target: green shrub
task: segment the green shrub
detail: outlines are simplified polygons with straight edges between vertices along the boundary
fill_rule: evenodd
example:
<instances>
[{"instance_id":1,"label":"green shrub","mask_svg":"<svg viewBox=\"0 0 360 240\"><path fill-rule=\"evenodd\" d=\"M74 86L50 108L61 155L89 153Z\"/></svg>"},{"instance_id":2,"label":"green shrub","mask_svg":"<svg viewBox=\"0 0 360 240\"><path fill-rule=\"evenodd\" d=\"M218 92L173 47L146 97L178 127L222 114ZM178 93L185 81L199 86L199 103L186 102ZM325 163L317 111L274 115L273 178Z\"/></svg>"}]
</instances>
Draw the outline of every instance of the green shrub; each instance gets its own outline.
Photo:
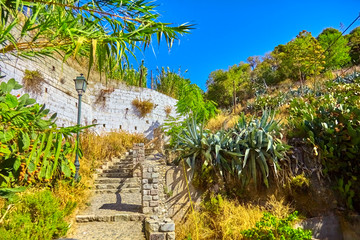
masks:
<instances>
[{"instance_id":1,"label":"green shrub","mask_svg":"<svg viewBox=\"0 0 360 240\"><path fill-rule=\"evenodd\" d=\"M0 225L0 233L1 239L25 239L44 240L57 238L65 235L68 229L69 225L64 221L64 217L68 216L74 208L75 204L71 202L68 203L65 208L61 209L59 200L55 198L49 190L42 190L42 191L31 193L25 193L18 202L10 202L10 204L14 204L13 209L6 216L2 225ZM2 214L5 213L3 209Z\"/></svg>"},{"instance_id":2,"label":"green shrub","mask_svg":"<svg viewBox=\"0 0 360 240\"><path fill-rule=\"evenodd\" d=\"M270 213L264 213L264 214L260 221L256 223L256 227L242 232L243 236L247 239L252 240L278 240L276 239L285 240L308 240L312 239L312 234L310 230L304 230L301 228L294 229L291 224L293 222L297 219L297 211L291 214L287 217L283 219L279 219Z\"/></svg>"},{"instance_id":3,"label":"green shrub","mask_svg":"<svg viewBox=\"0 0 360 240\"><path fill-rule=\"evenodd\" d=\"M359 94L360 86L358 82L348 84L332 84L332 93L326 94L318 98L312 98L308 100L298 98L293 100L290 105L290 122L293 127L292 135L307 139L309 143L313 145L314 155L320 157L323 167L323 171L337 184L340 179L345 183L350 183L348 192L354 191L356 195L360 194L360 184L356 180L360 173L360 164L358 157L360 150L360 110L359 106L360 100ZM352 202L346 196L346 204L350 208ZM354 203L360 210L360 201L354 199ZM344 197L344 194L339 195Z\"/></svg>"},{"instance_id":4,"label":"green shrub","mask_svg":"<svg viewBox=\"0 0 360 240\"><path fill-rule=\"evenodd\" d=\"M22 88L14 79L10 79L7 83L2 82L0 86L0 187L12 187L16 185L27 185L39 182L49 182L53 179L65 178L71 179L75 170L73 163L67 158L76 150L69 140L69 138L80 129L79 127L57 128L56 122L56 113L49 117L47 116L51 110L45 109L45 105L38 105L35 100L30 98L28 94L14 96L9 92Z\"/></svg>"}]
</instances>

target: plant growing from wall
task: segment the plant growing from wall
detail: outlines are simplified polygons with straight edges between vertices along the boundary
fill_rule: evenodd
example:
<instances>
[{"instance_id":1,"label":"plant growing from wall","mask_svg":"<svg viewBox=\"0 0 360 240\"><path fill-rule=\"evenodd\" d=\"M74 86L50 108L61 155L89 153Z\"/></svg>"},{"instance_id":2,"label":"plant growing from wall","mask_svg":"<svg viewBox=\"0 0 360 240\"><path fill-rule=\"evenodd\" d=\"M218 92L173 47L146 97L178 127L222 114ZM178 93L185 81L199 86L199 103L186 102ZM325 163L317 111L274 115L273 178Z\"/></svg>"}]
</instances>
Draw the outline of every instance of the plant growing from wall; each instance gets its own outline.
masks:
<instances>
[{"instance_id":1,"label":"plant growing from wall","mask_svg":"<svg viewBox=\"0 0 360 240\"><path fill-rule=\"evenodd\" d=\"M165 106L164 110L166 114L167 117L171 115L170 114L172 111L172 106Z\"/></svg>"},{"instance_id":2,"label":"plant growing from wall","mask_svg":"<svg viewBox=\"0 0 360 240\"><path fill-rule=\"evenodd\" d=\"M101 89L98 94L96 98L95 103L101 105L103 107L105 106L106 102L106 98L109 97L112 92L114 92L115 89L113 88L108 88L106 89Z\"/></svg>"},{"instance_id":3,"label":"plant growing from wall","mask_svg":"<svg viewBox=\"0 0 360 240\"><path fill-rule=\"evenodd\" d=\"M27 70L25 70L23 80L23 87L26 91L31 92L37 94L41 94L42 90L41 92L42 83L44 82L44 79L41 73L37 70L33 71Z\"/></svg>"},{"instance_id":4,"label":"plant growing from wall","mask_svg":"<svg viewBox=\"0 0 360 240\"><path fill-rule=\"evenodd\" d=\"M137 109L141 116L141 117L145 117L147 114L151 113L154 108L154 103L149 100L141 100L137 98L135 98L132 102L133 106Z\"/></svg>"},{"instance_id":5,"label":"plant growing from wall","mask_svg":"<svg viewBox=\"0 0 360 240\"><path fill-rule=\"evenodd\" d=\"M43 105L37 104L34 99L29 98L28 94L15 96L10 93L13 89L20 89L21 87L13 78L6 83L2 82L0 86L0 154L1 158L0 163L0 187L8 187L16 185L28 185L60 179L68 179L72 178L75 168L72 162L68 157L76 150L69 140L70 137L79 130L79 127L58 128L55 123L56 113L48 118L49 110Z\"/></svg>"}]
</instances>

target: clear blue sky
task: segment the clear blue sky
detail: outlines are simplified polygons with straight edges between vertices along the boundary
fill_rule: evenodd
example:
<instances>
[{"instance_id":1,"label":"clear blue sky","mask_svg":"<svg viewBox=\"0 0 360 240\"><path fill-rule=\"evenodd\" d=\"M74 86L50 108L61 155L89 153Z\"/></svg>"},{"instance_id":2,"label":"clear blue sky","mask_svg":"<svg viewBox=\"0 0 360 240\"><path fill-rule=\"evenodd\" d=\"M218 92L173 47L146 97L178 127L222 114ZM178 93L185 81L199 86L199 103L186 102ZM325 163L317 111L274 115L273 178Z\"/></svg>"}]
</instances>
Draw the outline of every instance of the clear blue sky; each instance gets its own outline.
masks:
<instances>
[{"instance_id":1,"label":"clear blue sky","mask_svg":"<svg viewBox=\"0 0 360 240\"><path fill-rule=\"evenodd\" d=\"M305 30L310 32L316 37L324 28L333 27L340 30L341 23L345 28L360 14L360 0L324 1L313 0L291 1L256 1L226 0L222 1L206 0L156 0L158 12L162 15L161 21L181 24L187 22L196 24L195 28L192 33L181 37L179 42L175 42L173 47L169 52L164 41L158 48L157 42L153 44L153 49L147 49L144 54L137 54L138 61L145 60L145 65L155 73L157 68L166 67L176 70L181 67L182 71L188 70L185 76L204 90L206 90L206 80L211 72L218 69L226 69L230 66L245 61L249 56L262 55L273 50L276 45L286 43L295 37L300 31ZM359 19L347 33L360 24Z\"/></svg>"}]
</instances>

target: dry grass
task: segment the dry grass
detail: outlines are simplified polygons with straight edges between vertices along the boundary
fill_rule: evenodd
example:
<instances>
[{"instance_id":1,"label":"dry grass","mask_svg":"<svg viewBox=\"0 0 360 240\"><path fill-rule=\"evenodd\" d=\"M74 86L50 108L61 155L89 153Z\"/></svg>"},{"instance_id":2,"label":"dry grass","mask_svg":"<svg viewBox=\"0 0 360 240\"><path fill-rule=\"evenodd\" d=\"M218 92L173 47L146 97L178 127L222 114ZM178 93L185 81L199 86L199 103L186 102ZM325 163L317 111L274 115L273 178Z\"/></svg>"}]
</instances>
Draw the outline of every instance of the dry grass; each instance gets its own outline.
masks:
<instances>
[{"instance_id":1,"label":"dry grass","mask_svg":"<svg viewBox=\"0 0 360 240\"><path fill-rule=\"evenodd\" d=\"M238 122L239 118L239 115L235 114L232 114L228 115L224 113L220 113L215 117L209 120L209 121L205 127L213 132L215 132L222 129L228 129L234 127L234 125Z\"/></svg>"},{"instance_id":2,"label":"dry grass","mask_svg":"<svg viewBox=\"0 0 360 240\"><path fill-rule=\"evenodd\" d=\"M165 106L164 110L166 114L166 116L169 116L172 111L172 106Z\"/></svg>"},{"instance_id":3,"label":"dry grass","mask_svg":"<svg viewBox=\"0 0 360 240\"><path fill-rule=\"evenodd\" d=\"M42 83L44 82L44 78L40 72L36 70L36 71L25 70L25 71L23 79L23 87L26 91L31 92L37 94L41 94L42 90Z\"/></svg>"},{"instance_id":4,"label":"dry grass","mask_svg":"<svg viewBox=\"0 0 360 240\"><path fill-rule=\"evenodd\" d=\"M4 198L0 197L0 209L1 209L5 206L6 200Z\"/></svg>"},{"instance_id":5,"label":"dry grass","mask_svg":"<svg viewBox=\"0 0 360 240\"><path fill-rule=\"evenodd\" d=\"M137 98L135 98L132 102L132 103L138 110L141 116L141 117L145 117L147 114L151 113L154 107L154 103L149 100L141 100Z\"/></svg>"},{"instance_id":6,"label":"dry grass","mask_svg":"<svg viewBox=\"0 0 360 240\"><path fill-rule=\"evenodd\" d=\"M177 225L176 232L176 239L193 239L206 240L227 239L232 240L243 239L241 231L254 227L256 222L260 220L264 211L268 211L280 218L288 215L292 209L287 205L285 205L283 200L277 201L274 196L270 197L265 206L261 206L249 204L240 204L235 201L225 200L220 204L219 212L215 214L214 213L203 209L200 211L196 211L188 215L186 221ZM198 229L197 233L195 225Z\"/></svg>"},{"instance_id":7,"label":"dry grass","mask_svg":"<svg viewBox=\"0 0 360 240\"><path fill-rule=\"evenodd\" d=\"M86 164L90 169L95 169L102 163L107 160L120 155L128 150L132 148L134 143L144 143L147 141L143 134L131 134L124 131L117 131L99 135L92 132L86 132L81 135L81 146L83 153L83 158L81 159L82 165ZM86 171L85 167L82 171Z\"/></svg>"},{"instance_id":8,"label":"dry grass","mask_svg":"<svg viewBox=\"0 0 360 240\"><path fill-rule=\"evenodd\" d=\"M216 116L208 121L207 125L204 127L214 132L223 128L223 124L227 118L228 116L223 113L221 113Z\"/></svg>"}]
</instances>

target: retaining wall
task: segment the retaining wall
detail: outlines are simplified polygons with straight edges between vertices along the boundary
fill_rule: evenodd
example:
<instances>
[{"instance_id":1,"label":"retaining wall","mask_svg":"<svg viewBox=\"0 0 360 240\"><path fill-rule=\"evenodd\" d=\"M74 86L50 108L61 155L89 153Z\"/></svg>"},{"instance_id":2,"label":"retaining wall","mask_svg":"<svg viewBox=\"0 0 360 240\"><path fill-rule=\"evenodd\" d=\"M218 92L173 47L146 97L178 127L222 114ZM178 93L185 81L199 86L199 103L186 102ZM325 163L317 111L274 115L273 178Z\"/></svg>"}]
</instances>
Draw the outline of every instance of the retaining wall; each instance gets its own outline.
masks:
<instances>
[{"instance_id":1,"label":"retaining wall","mask_svg":"<svg viewBox=\"0 0 360 240\"><path fill-rule=\"evenodd\" d=\"M100 75L96 73L91 73L89 80L89 84L86 92L83 96L81 124L89 124L96 123L98 124L94 129L98 132L118 130L123 130L134 133L143 133L149 138L153 138L153 129L162 124L167 117L168 117L164 109L170 107L172 110L169 116L175 116L175 107L177 100L160 93L154 90L144 88L128 86L119 83L115 84L105 83L104 76L100 82ZM74 86L74 79L82 73L88 72L75 62L69 62L65 64L56 59L50 58L43 58L31 61L17 58L10 56L1 56L0 65L1 71L1 75L6 75L0 81L6 81L13 78L22 84L25 70L38 70L42 74L44 79L40 86L40 92L36 93L22 89L13 92L22 94L26 92L39 103L44 103L52 112L58 112L58 126L68 126L75 125L77 120L77 108L78 96ZM135 98L152 101L155 107L151 113L142 118L132 103Z\"/></svg>"}]
</instances>

